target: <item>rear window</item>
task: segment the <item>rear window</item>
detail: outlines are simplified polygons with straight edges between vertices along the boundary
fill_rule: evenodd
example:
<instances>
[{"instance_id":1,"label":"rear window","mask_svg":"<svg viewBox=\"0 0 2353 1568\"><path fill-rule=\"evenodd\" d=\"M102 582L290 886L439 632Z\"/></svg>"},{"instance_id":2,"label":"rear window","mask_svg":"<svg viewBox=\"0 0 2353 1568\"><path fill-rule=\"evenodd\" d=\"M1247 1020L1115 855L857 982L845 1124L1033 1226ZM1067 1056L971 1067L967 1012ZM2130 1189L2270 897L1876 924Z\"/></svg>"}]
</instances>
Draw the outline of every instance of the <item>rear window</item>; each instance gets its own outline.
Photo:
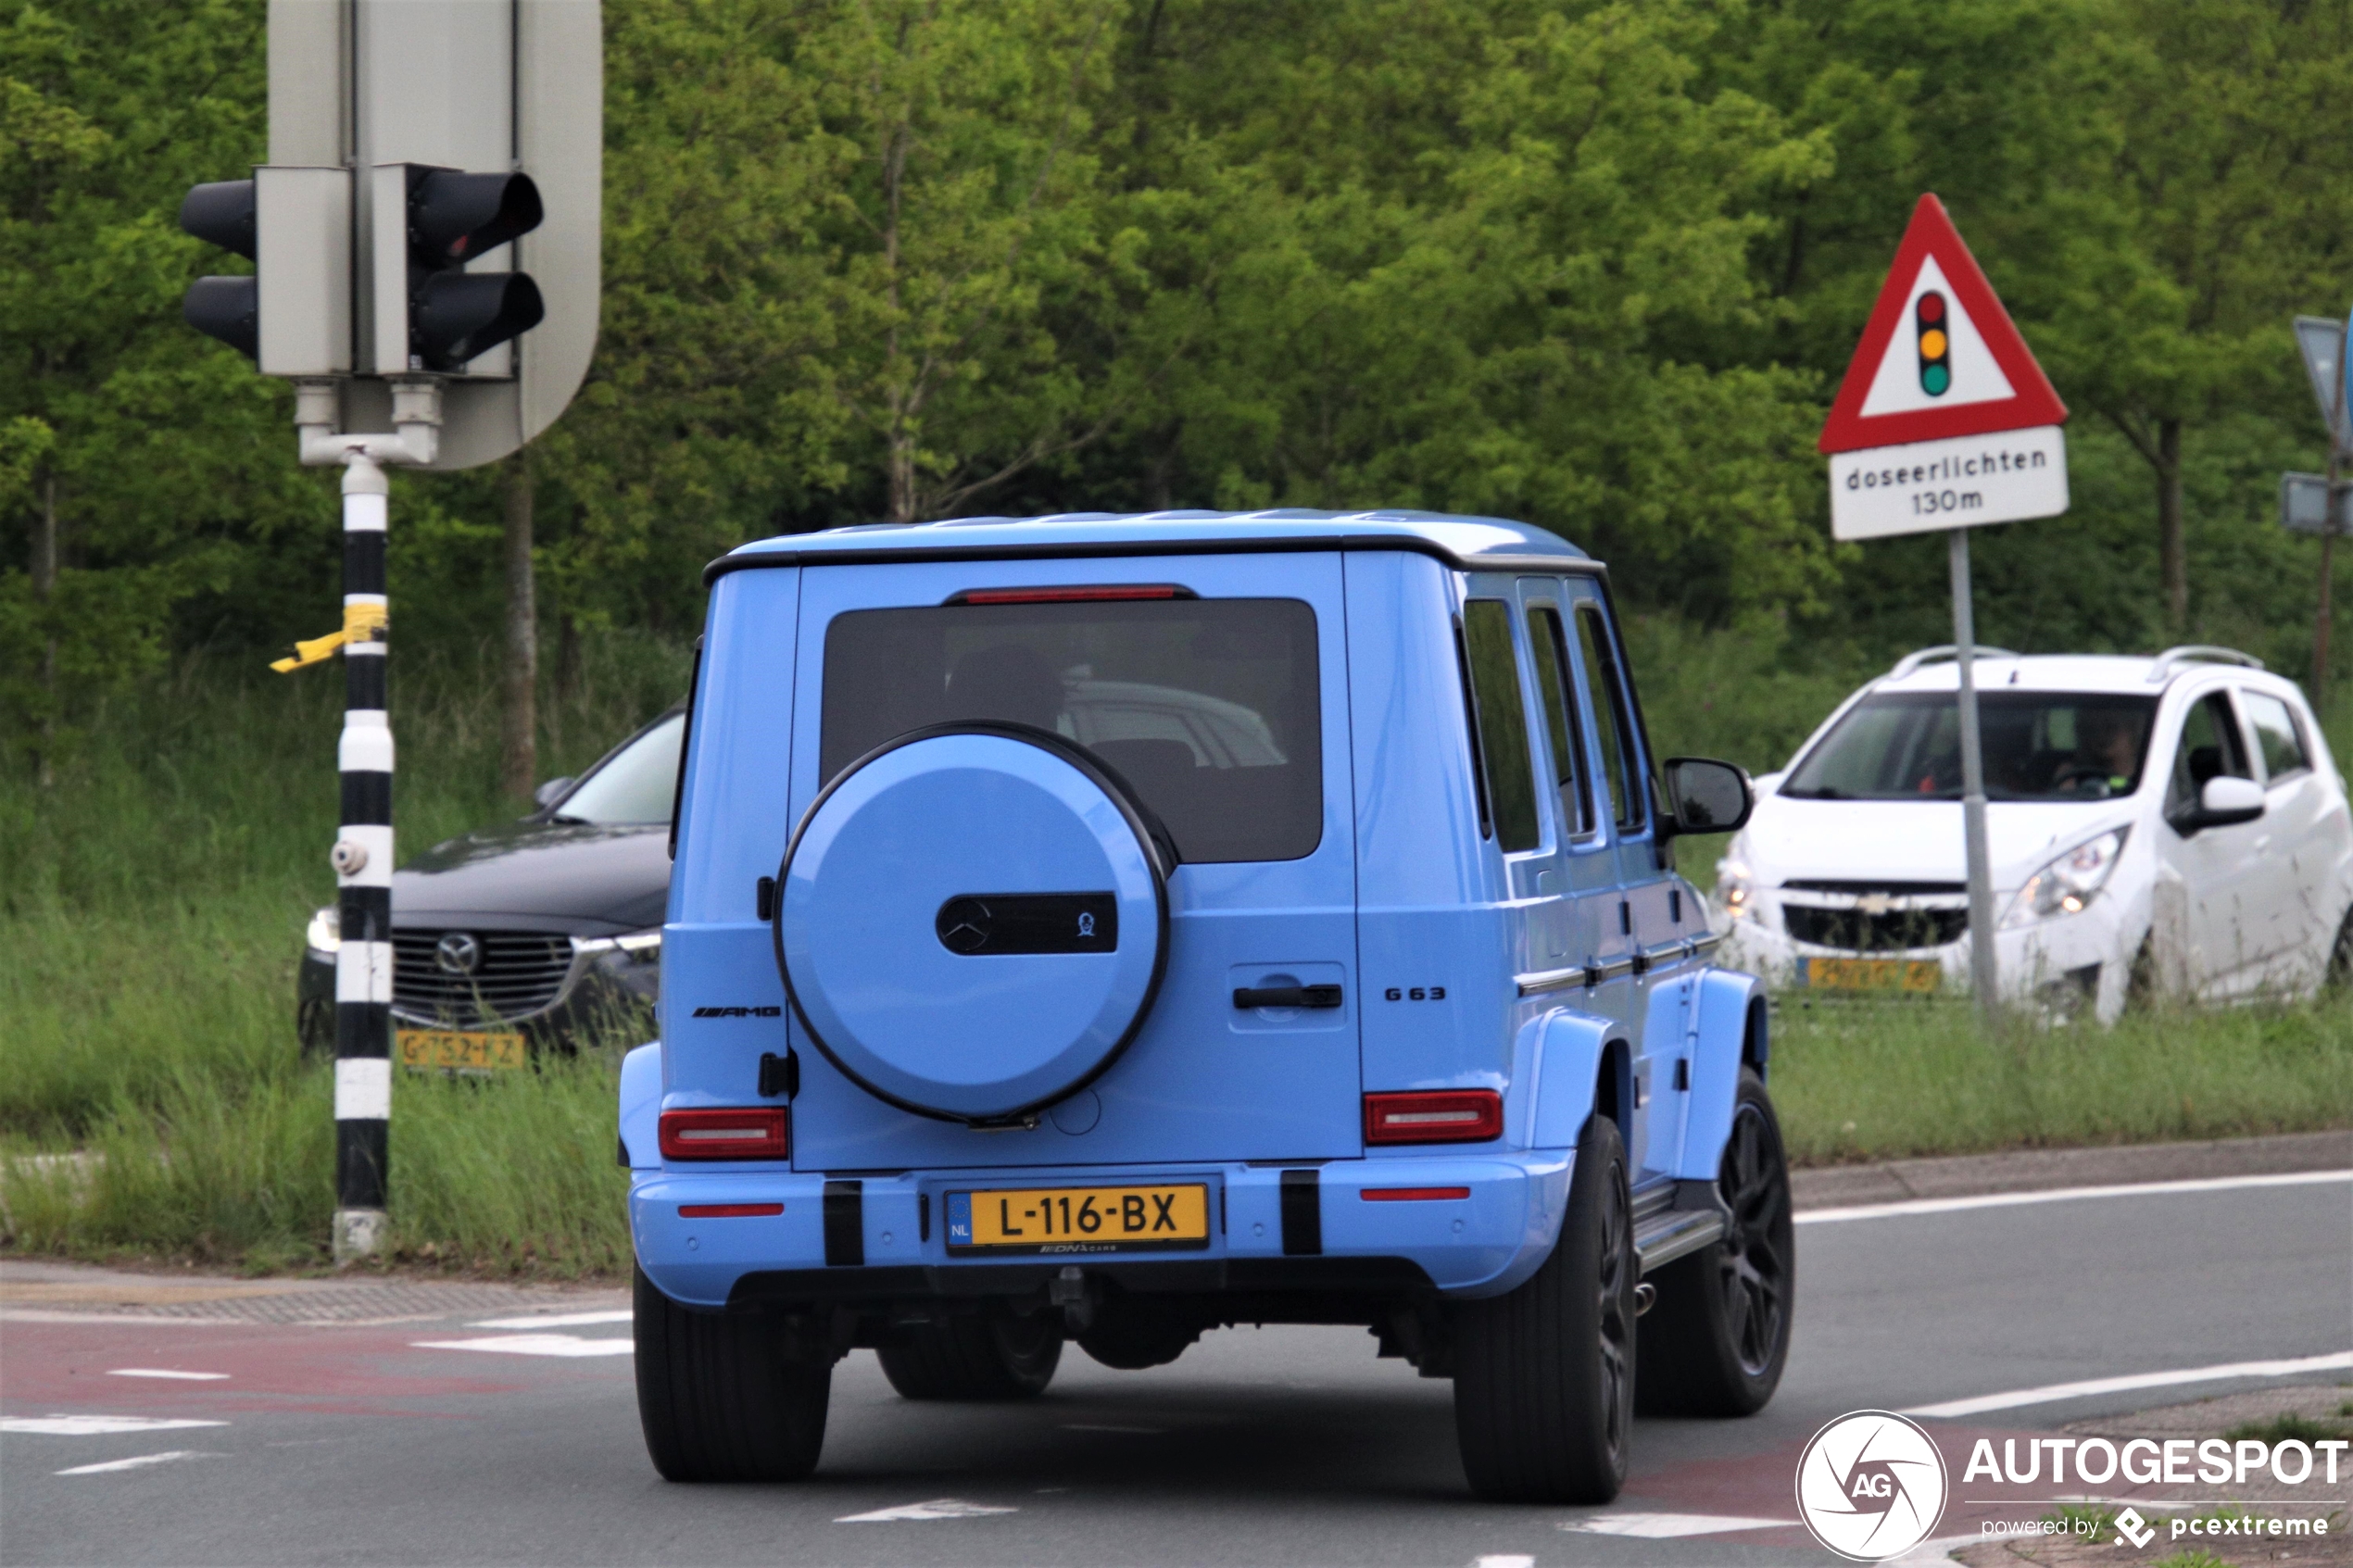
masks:
<instances>
[{"instance_id":1,"label":"rear window","mask_svg":"<svg viewBox=\"0 0 2353 1568\"><path fill-rule=\"evenodd\" d=\"M843 612L826 632L819 771L828 781L868 751L912 730L946 721L1002 721L1047 729L1088 747L1128 781L1166 828L1182 859L1192 863L1297 859L1314 852L1322 834L1320 702L1315 617L1307 603L1290 599L1184 599L1150 601L963 605Z\"/></svg>"}]
</instances>

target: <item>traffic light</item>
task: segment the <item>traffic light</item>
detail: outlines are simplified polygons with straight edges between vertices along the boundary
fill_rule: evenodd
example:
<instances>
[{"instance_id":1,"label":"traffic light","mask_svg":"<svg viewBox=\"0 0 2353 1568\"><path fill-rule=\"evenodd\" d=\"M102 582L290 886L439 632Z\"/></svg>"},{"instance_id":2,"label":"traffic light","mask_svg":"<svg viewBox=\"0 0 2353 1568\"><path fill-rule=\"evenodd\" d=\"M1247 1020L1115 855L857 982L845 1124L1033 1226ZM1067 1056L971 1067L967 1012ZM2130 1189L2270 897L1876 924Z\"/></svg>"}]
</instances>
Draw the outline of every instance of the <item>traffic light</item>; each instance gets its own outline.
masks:
<instances>
[{"instance_id":1,"label":"traffic light","mask_svg":"<svg viewBox=\"0 0 2353 1568\"><path fill-rule=\"evenodd\" d=\"M412 165L407 168L408 349L410 368L444 373L462 371L468 361L540 323L546 308L535 280L522 271L468 273L465 264L537 228L545 217L538 190L529 176L520 173L472 173Z\"/></svg>"},{"instance_id":2,"label":"traffic light","mask_svg":"<svg viewBox=\"0 0 2353 1568\"><path fill-rule=\"evenodd\" d=\"M191 326L256 359L259 358L258 282L254 275L203 276L189 287L183 301L183 319ZM180 226L189 234L253 260L257 256L257 184L253 179L198 184L191 189L179 212Z\"/></svg>"},{"instance_id":3,"label":"traffic light","mask_svg":"<svg viewBox=\"0 0 2353 1568\"><path fill-rule=\"evenodd\" d=\"M1942 396L1951 386L1949 326L1945 297L1942 293L1933 290L1923 293L1916 302L1915 312L1919 380L1922 390L1931 396Z\"/></svg>"}]
</instances>

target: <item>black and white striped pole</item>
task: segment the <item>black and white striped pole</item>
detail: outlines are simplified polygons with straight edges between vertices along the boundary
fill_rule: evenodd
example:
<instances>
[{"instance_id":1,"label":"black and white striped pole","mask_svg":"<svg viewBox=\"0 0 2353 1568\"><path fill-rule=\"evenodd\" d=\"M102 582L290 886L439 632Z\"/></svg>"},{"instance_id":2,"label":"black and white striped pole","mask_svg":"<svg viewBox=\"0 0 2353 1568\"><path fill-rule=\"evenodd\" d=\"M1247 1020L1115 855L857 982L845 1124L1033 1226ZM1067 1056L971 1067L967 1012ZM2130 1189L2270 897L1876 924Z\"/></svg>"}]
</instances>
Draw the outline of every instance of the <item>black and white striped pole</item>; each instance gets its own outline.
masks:
<instances>
[{"instance_id":1,"label":"black and white striped pole","mask_svg":"<svg viewBox=\"0 0 2353 1568\"><path fill-rule=\"evenodd\" d=\"M342 483L345 624L356 636L345 645L346 708L338 754L341 823L332 857L338 879L340 944L337 951L334 1103L337 1198L332 1237L337 1260L376 1252L385 1214L391 1080L391 870L395 862L392 797L394 743L388 721L385 568L388 486L383 469L367 456L347 458Z\"/></svg>"},{"instance_id":2,"label":"black and white striped pole","mask_svg":"<svg viewBox=\"0 0 2353 1568\"><path fill-rule=\"evenodd\" d=\"M394 434L336 433L341 391L333 382L297 383L297 422L305 463L343 465L344 626L338 633L297 646L297 654L276 667L293 670L341 647L346 664L346 708L339 748L340 824L331 858L338 881L334 1104L337 1199L331 1235L337 1262L376 1253L382 1246L387 1209L393 1034L391 1012L393 968L391 876L396 856L391 797L396 753L389 721L386 563L389 488L384 465L430 463L439 438L441 383L421 378L394 383Z\"/></svg>"}]
</instances>

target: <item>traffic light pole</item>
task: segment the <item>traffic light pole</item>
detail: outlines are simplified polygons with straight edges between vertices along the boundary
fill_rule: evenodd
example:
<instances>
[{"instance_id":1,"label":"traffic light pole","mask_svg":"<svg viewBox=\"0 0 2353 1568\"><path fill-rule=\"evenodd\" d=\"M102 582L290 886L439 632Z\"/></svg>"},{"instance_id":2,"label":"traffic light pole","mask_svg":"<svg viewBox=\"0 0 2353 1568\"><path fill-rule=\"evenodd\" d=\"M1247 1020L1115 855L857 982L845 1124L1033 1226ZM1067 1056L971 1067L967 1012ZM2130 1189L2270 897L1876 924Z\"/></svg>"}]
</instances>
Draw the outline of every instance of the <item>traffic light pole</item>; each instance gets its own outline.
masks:
<instances>
[{"instance_id":1,"label":"traffic light pole","mask_svg":"<svg viewBox=\"0 0 2353 1568\"><path fill-rule=\"evenodd\" d=\"M439 426L440 383L422 379L396 383L394 435L338 434L340 390L333 381L297 383L297 422L305 464L342 464L344 651L346 684L345 720L339 745L340 827L330 857L338 880L334 1103L337 1198L331 1238L336 1262L373 1254L381 1248L386 1214L393 1043L391 875L395 861L392 791L395 752L388 710L386 552L389 490L385 464L431 462Z\"/></svg>"},{"instance_id":2,"label":"traffic light pole","mask_svg":"<svg viewBox=\"0 0 2353 1568\"><path fill-rule=\"evenodd\" d=\"M1953 529L1948 533L1955 642L1958 677L1958 713L1963 789L1962 800L1970 943L1971 990L1981 1020L1991 1022L1998 1008L1996 960L1980 719L1974 679L1975 646L1968 529Z\"/></svg>"}]
</instances>

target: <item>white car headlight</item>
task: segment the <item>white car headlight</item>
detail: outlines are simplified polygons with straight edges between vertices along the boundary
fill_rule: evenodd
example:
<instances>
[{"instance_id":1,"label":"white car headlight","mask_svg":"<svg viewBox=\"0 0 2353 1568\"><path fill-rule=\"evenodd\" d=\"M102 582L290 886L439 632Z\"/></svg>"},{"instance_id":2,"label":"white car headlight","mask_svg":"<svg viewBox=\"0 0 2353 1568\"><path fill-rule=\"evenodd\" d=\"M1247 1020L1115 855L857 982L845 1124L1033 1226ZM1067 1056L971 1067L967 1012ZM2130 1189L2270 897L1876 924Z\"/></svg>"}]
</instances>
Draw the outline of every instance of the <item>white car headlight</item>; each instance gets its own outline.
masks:
<instances>
[{"instance_id":1,"label":"white car headlight","mask_svg":"<svg viewBox=\"0 0 2353 1568\"><path fill-rule=\"evenodd\" d=\"M1752 875L1750 867L1736 856L1718 862L1717 900L1730 919L1739 920L1751 914Z\"/></svg>"},{"instance_id":2,"label":"white car headlight","mask_svg":"<svg viewBox=\"0 0 2353 1568\"><path fill-rule=\"evenodd\" d=\"M659 960L662 934L660 926L612 937L598 938L573 937L572 941L576 952L585 955L618 953L637 963L651 963Z\"/></svg>"},{"instance_id":3,"label":"white car headlight","mask_svg":"<svg viewBox=\"0 0 2353 1568\"><path fill-rule=\"evenodd\" d=\"M315 910L306 929L306 945L310 950L332 955L339 950L339 907L331 905Z\"/></svg>"},{"instance_id":4,"label":"white car headlight","mask_svg":"<svg viewBox=\"0 0 2353 1568\"><path fill-rule=\"evenodd\" d=\"M2043 867L2024 883L2000 923L2005 930L2081 911L2095 897L2114 872L2131 829L2118 828L2082 843Z\"/></svg>"}]
</instances>

